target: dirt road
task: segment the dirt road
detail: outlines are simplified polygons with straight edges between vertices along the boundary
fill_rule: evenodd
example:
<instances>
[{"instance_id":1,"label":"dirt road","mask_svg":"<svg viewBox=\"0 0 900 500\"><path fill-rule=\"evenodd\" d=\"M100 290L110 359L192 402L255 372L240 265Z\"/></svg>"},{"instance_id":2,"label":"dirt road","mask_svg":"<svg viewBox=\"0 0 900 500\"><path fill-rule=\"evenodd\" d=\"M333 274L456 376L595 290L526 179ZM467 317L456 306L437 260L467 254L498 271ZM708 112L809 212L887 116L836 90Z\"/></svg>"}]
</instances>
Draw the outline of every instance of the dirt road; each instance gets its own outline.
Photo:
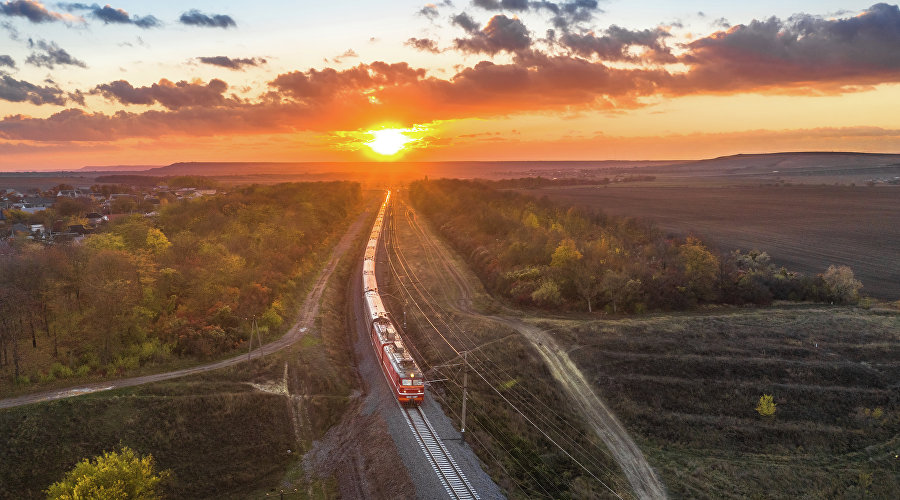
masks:
<instances>
[{"instance_id":1,"label":"dirt road","mask_svg":"<svg viewBox=\"0 0 900 500\"><path fill-rule=\"evenodd\" d=\"M325 287L343 254L348 250L358 234L364 228L371 214L367 211L359 215L334 248L325 266L320 273L302 306L295 324L279 339L264 345L250 354L254 358L275 352L290 346L301 338L313 325ZM134 386L182 377L232 366L248 361L248 354L244 354L212 363L174 371L124 379L103 381L74 387L31 394L0 400L0 409L77 396L90 393Z\"/></svg>"},{"instance_id":2,"label":"dirt road","mask_svg":"<svg viewBox=\"0 0 900 500\"><path fill-rule=\"evenodd\" d=\"M465 314L501 323L515 329L528 339L547 365L554 377L578 408L590 426L607 447L627 478L635 495L642 499L666 499L666 491L658 474L649 464L641 451L615 416L602 401L562 347L560 347L550 333L513 316L483 315L473 308L473 293L472 286L459 269L460 265L448 249L436 239L427 227L419 222L415 212L406 204L406 221L418 236L422 245L426 246L432 265L441 267L456 285L458 292L457 300L449 300L452 307ZM395 218L402 220L398 213Z\"/></svg>"}]
</instances>

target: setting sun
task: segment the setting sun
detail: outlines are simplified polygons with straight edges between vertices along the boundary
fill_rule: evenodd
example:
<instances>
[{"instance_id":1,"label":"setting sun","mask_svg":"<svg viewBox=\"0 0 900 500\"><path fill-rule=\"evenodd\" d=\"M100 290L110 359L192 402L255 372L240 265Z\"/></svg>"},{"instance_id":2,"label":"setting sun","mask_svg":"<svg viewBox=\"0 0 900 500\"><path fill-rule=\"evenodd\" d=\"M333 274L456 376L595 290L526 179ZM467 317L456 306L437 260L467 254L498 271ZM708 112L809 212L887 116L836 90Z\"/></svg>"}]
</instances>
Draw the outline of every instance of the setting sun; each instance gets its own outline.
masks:
<instances>
[{"instance_id":1,"label":"setting sun","mask_svg":"<svg viewBox=\"0 0 900 500\"><path fill-rule=\"evenodd\" d=\"M368 146L375 152L381 155L389 156L397 153L404 148L406 144L417 141L417 139L407 136L402 129L384 129L370 132L374 139L365 143Z\"/></svg>"}]
</instances>

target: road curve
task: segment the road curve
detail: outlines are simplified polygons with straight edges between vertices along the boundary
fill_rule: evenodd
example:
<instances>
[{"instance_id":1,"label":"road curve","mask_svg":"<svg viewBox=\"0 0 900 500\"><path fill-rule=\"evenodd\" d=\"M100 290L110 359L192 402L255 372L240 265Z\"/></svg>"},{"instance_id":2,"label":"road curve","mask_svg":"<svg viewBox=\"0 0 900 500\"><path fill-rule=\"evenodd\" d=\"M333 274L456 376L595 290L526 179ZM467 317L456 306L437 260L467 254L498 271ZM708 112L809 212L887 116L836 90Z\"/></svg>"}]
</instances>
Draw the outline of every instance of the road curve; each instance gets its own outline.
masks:
<instances>
[{"instance_id":1,"label":"road curve","mask_svg":"<svg viewBox=\"0 0 900 500\"><path fill-rule=\"evenodd\" d=\"M295 343L313 326L321 298L328 282L342 256L346 253L370 217L370 211L363 211L350 226L334 248L329 259L317 278L313 287L308 294L300 310L297 321L282 337L252 352L252 357L255 358L281 350ZM91 393L152 383L220 369L246 362L250 357L246 353L230 358L212 363L179 370L123 379L102 381L94 383L24 395L0 400L0 409L9 408L42 402L78 396Z\"/></svg>"},{"instance_id":2,"label":"road curve","mask_svg":"<svg viewBox=\"0 0 900 500\"><path fill-rule=\"evenodd\" d=\"M612 456L619 465L629 482L636 497L640 499L667 499L666 490L658 474L650 465L639 448L612 412L603 402L565 351L548 332L512 316L484 315L474 309L472 303L473 290L468 282L452 264L454 260L448 251L418 219L414 210L406 204L408 223L423 245L430 246L436 257L435 265L440 264L458 288L459 300L451 305L461 313L482 318L509 326L522 334L538 352L554 377L577 407L593 431L607 446Z\"/></svg>"}]
</instances>

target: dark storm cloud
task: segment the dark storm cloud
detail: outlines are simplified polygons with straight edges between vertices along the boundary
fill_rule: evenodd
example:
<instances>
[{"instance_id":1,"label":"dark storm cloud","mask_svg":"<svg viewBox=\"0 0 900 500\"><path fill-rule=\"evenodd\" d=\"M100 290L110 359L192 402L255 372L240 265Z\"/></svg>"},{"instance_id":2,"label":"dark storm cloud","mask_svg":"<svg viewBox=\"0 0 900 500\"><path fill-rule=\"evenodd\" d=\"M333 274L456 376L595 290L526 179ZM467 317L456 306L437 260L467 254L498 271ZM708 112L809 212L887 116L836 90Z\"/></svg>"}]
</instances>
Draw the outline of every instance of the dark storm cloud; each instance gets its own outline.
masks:
<instances>
[{"instance_id":1,"label":"dark storm cloud","mask_svg":"<svg viewBox=\"0 0 900 500\"><path fill-rule=\"evenodd\" d=\"M215 14L205 14L195 9L193 9L182 14L179 19L182 24L203 27L222 28L226 29L230 27L236 27L236 23L233 18L227 15Z\"/></svg>"},{"instance_id":2,"label":"dark storm cloud","mask_svg":"<svg viewBox=\"0 0 900 500\"><path fill-rule=\"evenodd\" d=\"M24 17L34 23L41 23L65 20L65 16L59 13L50 11L39 2L31 0L14 0L0 3L0 14L8 16L15 16Z\"/></svg>"},{"instance_id":3,"label":"dark storm cloud","mask_svg":"<svg viewBox=\"0 0 900 500\"><path fill-rule=\"evenodd\" d=\"M860 85L894 80L900 73L900 10L898 6L881 3L872 6L858 16L840 19L826 19L801 13L784 20L775 17L735 26L726 31L693 41L686 47L690 50L681 60L691 67L690 81L707 82L711 89L727 90L742 87L760 87L809 82L814 86L830 81L837 85Z\"/></svg>"},{"instance_id":4,"label":"dark storm cloud","mask_svg":"<svg viewBox=\"0 0 900 500\"><path fill-rule=\"evenodd\" d=\"M56 86L39 86L25 81L17 80L8 75L0 75L0 100L15 102L28 102L35 105L51 104L58 105L64 105L66 101L65 93L61 89Z\"/></svg>"},{"instance_id":5,"label":"dark storm cloud","mask_svg":"<svg viewBox=\"0 0 900 500\"><path fill-rule=\"evenodd\" d=\"M26 63L36 66L52 69L56 66L75 66L83 68L87 68L86 63L75 58L66 51L60 47L54 42L48 42L43 40L35 41L29 39L28 43L29 47L37 50L26 58Z\"/></svg>"},{"instance_id":6,"label":"dark storm cloud","mask_svg":"<svg viewBox=\"0 0 900 500\"><path fill-rule=\"evenodd\" d=\"M242 70L249 66L258 66L267 63L266 59L262 58L231 58L227 56L213 56L209 57L199 57L198 60L202 63L226 68L234 70Z\"/></svg>"},{"instance_id":7,"label":"dark storm cloud","mask_svg":"<svg viewBox=\"0 0 900 500\"><path fill-rule=\"evenodd\" d=\"M105 84L98 85L92 92L101 94L108 99L114 100L124 104L150 105L157 103L171 110L189 107L211 107L223 105L227 103L224 93L229 86L223 81L218 79L213 79L207 84L180 81L176 83L164 79L149 86L135 87L125 80L120 80Z\"/></svg>"},{"instance_id":8,"label":"dark storm cloud","mask_svg":"<svg viewBox=\"0 0 900 500\"><path fill-rule=\"evenodd\" d=\"M144 29L162 26L161 21L154 16L150 15L140 17L131 15L123 9L114 8L109 5L101 6L97 4L73 3L60 3L59 6L69 12L82 11L88 11L92 17L102 21L106 24L132 24Z\"/></svg>"},{"instance_id":9,"label":"dark storm cloud","mask_svg":"<svg viewBox=\"0 0 900 500\"><path fill-rule=\"evenodd\" d=\"M601 59L608 61L634 61L645 60L658 63L677 61L669 49L662 42L671 35L662 29L631 30L613 25L608 28L600 35L593 33L580 34L574 33L565 33L559 38L560 43L575 54L585 57L591 57L595 55ZM643 53L632 53L631 48L643 48Z\"/></svg>"},{"instance_id":10,"label":"dark storm cloud","mask_svg":"<svg viewBox=\"0 0 900 500\"><path fill-rule=\"evenodd\" d=\"M12 68L16 67L14 59L11 56L7 55L0 55L0 67L4 66Z\"/></svg>"},{"instance_id":11,"label":"dark storm cloud","mask_svg":"<svg viewBox=\"0 0 900 500\"><path fill-rule=\"evenodd\" d=\"M426 38L413 38L415 37L409 39L403 44L424 52L439 53L440 51L435 40Z\"/></svg>"},{"instance_id":12,"label":"dark storm cloud","mask_svg":"<svg viewBox=\"0 0 900 500\"><path fill-rule=\"evenodd\" d=\"M456 48L463 52L495 54L502 51L513 52L524 50L530 48L532 42L527 28L519 19L509 18L504 15L496 15L488 21L483 30L471 33L470 37L455 40Z\"/></svg>"}]
</instances>

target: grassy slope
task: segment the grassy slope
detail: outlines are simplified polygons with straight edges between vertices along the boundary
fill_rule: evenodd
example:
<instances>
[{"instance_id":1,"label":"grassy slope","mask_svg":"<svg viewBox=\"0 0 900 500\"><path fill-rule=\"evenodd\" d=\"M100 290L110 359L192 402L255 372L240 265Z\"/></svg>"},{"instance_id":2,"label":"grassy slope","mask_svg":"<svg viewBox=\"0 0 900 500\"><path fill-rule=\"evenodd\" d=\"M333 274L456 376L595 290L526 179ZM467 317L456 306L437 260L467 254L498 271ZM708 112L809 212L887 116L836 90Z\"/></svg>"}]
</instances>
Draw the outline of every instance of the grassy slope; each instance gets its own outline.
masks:
<instances>
[{"instance_id":1,"label":"grassy slope","mask_svg":"<svg viewBox=\"0 0 900 500\"><path fill-rule=\"evenodd\" d=\"M897 394L900 377L900 314L818 306L788 306L756 310L587 322L559 320L541 323L574 347L571 356L589 376L651 458L661 469L670 492L676 497L855 497L861 495L860 473L873 475L867 492L877 498L896 498L900 493L900 465L895 457L899 446L900 404ZM778 409L774 418L762 418L753 410L761 394L773 394ZM885 412L881 419L865 415L865 409L880 408Z\"/></svg>"},{"instance_id":2,"label":"grassy slope","mask_svg":"<svg viewBox=\"0 0 900 500\"><path fill-rule=\"evenodd\" d=\"M302 496L334 497L334 481L306 482L299 457L344 413L354 381L344 315L345 288L356 253L348 252L337 268L324 295L316 326L300 343L266 358L217 372L160 383L0 411L0 434L4 440L0 449L0 499L42 498L42 490L82 459L126 444L142 454L153 454L160 468L173 470L174 478L169 493L172 498L244 498L274 490L273 486L301 489ZM285 384L292 397L275 393ZM255 389L248 381L268 387L268 391Z\"/></svg>"}]
</instances>

